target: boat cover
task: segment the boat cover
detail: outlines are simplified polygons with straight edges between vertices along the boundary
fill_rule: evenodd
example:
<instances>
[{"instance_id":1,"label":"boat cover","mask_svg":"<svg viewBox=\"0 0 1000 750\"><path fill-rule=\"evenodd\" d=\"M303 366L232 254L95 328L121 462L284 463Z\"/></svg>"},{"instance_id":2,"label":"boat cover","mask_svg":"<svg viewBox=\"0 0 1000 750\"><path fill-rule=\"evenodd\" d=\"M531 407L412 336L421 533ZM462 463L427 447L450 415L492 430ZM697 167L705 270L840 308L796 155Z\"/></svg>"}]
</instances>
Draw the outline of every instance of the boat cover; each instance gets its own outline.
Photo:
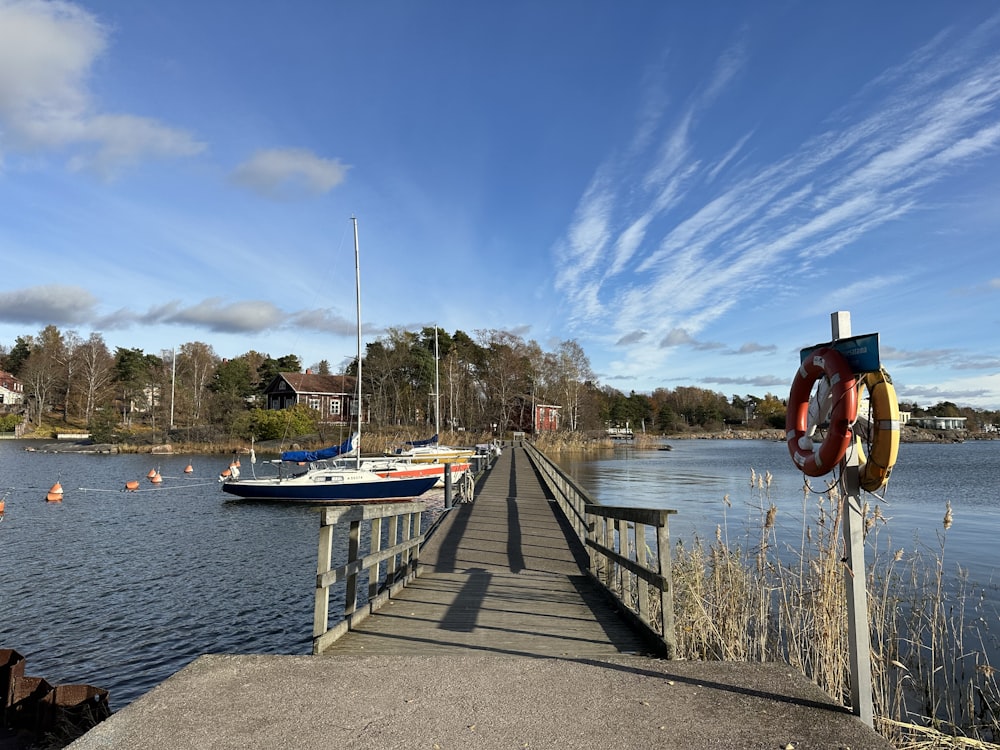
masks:
<instances>
[{"instance_id":1,"label":"boat cover","mask_svg":"<svg viewBox=\"0 0 1000 750\"><path fill-rule=\"evenodd\" d=\"M310 462L325 459L330 459L351 454L355 449L355 442L358 436L356 432L350 436L343 444L331 446L326 448L312 451L286 451L281 454L282 461L299 462Z\"/></svg>"},{"instance_id":2,"label":"boat cover","mask_svg":"<svg viewBox=\"0 0 1000 750\"><path fill-rule=\"evenodd\" d=\"M404 445L414 448L424 447L437 444L440 435L436 434L428 439L416 441L405 441ZM400 454L404 451L401 449L396 449L395 454Z\"/></svg>"}]
</instances>

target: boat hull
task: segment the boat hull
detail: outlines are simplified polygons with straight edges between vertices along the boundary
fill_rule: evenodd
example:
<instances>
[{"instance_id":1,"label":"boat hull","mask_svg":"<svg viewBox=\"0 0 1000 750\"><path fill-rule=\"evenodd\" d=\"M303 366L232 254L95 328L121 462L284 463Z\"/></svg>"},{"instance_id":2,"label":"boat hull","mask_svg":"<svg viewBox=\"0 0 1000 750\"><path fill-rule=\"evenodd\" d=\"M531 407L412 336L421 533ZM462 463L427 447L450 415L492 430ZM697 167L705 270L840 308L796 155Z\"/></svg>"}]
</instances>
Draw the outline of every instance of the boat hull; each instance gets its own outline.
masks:
<instances>
[{"instance_id":1,"label":"boat hull","mask_svg":"<svg viewBox=\"0 0 1000 750\"><path fill-rule=\"evenodd\" d=\"M340 504L385 501L409 500L422 494L433 487L437 480L435 476L402 478L378 482L355 482L340 480L336 477L322 477L306 480L300 478L282 479L255 479L226 481L222 487L223 491L240 499L279 502L326 504Z\"/></svg>"}]
</instances>

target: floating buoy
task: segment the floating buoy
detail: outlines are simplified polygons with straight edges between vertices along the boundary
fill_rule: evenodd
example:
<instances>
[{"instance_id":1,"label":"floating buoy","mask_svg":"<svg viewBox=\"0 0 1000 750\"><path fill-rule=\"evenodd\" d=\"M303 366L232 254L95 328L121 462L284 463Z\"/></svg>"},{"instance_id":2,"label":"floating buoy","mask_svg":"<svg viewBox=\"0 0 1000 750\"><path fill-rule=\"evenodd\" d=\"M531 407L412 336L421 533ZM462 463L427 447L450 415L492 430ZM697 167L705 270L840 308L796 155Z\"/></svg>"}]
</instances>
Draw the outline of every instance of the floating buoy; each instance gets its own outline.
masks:
<instances>
[{"instance_id":1,"label":"floating buoy","mask_svg":"<svg viewBox=\"0 0 1000 750\"><path fill-rule=\"evenodd\" d=\"M46 496L46 502L62 502L64 491L60 483L57 481L49 490Z\"/></svg>"},{"instance_id":2,"label":"floating buoy","mask_svg":"<svg viewBox=\"0 0 1000 750\"><path fill-rule=\"evenodd\" d=\"M159 472L154 472L150 479L151 483L158 484L163 482L162 478Z\"/></svg>"},{"instance_id":3,"label":"floating buoy","mask_svg":"<svg viewBox=\"0 0 1000 750\"><path fill-rule=\"evenodd\" d=\"M5 511L5 499L1 498L0 499L0 515L2 515Z\"/></svg>"},{"instance_id":4,"label":"floating buoy","mask_svg":"<svg viewBox=\"0 0 1000 750\"><path fill-rule=\"evenodd\" d=\"M157 474L157 470L155 469L150 469L146 477L152 480L155 475Z\"/></svg>"},{"instance_id":5,"label":"floating buoy","mask_svg":"<svg viewBox=\"0 0 1000 750\"><path fill-rule=\"evenodd\" d=\"M193 468L191 464L188 464L184 470L184 473L188 474L193 473Z\"/></svg>"},{"instance_id":6,"label":"floating buoy","mask_svg":"<svg viewBox=\"0 0 1000 750\"><path fill-rule=\"evenodd\" d=\"M136 491L139 486L139 482L136 480L128 480L125 485L125 489L128 491Z\"/></svg>"}]
</instances>

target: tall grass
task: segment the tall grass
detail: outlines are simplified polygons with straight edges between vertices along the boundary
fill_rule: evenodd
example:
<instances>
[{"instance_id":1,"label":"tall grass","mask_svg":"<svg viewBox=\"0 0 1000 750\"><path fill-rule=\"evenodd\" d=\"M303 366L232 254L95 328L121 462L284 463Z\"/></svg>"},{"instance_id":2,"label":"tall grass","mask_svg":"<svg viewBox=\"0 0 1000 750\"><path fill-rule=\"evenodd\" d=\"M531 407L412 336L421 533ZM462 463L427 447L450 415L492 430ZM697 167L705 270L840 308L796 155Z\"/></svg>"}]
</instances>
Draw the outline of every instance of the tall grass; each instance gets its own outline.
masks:
<instances>
[{"instance_id":1,"label":"tall grass","mask_svg":"<svg viewBox=\"0 0 1000 750\"><path fill-rule=\"evenodd\" d=\"M674 598L679 658L757 661L783 660L796 667L837 700L849 705L851 684L845 588L846 558L842 530L842 501L836 483L816 491L806 481L802 497L802 521L790 534L778 522L778 511L770 496L771 474L751 471L749 500L744 504L746 513L733 534L732 500L724 496L723 518L712 540L696 538L689 544L677 543L673 558ZM915 540L911 550L893 547L889 520L878 504L863 507L866 536L866 569L862 572L867 584L872 651L873 693L877 731L900 747L989 747L1000 740L1000 695L996 670L989 661L1000 653L995 628L999 623L995 606L988 605L983 588L961 571L954 577L947 576L947 531L955 521L949 503L932 547Z\"/></svg>"}]
</instances>

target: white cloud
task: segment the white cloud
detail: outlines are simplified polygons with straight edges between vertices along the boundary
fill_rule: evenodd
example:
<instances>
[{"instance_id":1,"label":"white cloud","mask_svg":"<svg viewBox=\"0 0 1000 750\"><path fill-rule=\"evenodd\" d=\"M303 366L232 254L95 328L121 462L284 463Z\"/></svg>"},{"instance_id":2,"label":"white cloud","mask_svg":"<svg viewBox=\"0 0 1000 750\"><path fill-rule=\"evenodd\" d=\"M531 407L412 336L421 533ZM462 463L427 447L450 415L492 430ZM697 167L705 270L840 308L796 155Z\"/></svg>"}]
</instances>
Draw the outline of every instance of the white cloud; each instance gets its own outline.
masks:
<instances>
[{"instance_id":1,"label":"white cloud","mask_svg":"<svg viewBox=\"0 0 1000 750\"><path fill-rule=\"evenodd\" d=\"M188 133L145 117L100 112L87 86L92 66L108 46L109 31L95 17L77 5L67 2L44 2L40 0L0 0L0 132L3 136L0 147L10 152L68 151L70 167L77 169L90 169L106 178L114 177L125 167L133 165L147 157L191 156L206 148Z\"/></svg>"},{"instance_id":2,"label":"white cloud","mask_svg":"<svg viewBox=\"0 0 1000 750\"><path fill-rule=\"evenodd\" d=\"M321 158L307 149L279 148L258 151L247 161L237 167L231 176L235 183L271 198L287 198L305 194L320 194L328 192L344 180L349 167L337 160Z\"/></svg>"}]
</instances>

